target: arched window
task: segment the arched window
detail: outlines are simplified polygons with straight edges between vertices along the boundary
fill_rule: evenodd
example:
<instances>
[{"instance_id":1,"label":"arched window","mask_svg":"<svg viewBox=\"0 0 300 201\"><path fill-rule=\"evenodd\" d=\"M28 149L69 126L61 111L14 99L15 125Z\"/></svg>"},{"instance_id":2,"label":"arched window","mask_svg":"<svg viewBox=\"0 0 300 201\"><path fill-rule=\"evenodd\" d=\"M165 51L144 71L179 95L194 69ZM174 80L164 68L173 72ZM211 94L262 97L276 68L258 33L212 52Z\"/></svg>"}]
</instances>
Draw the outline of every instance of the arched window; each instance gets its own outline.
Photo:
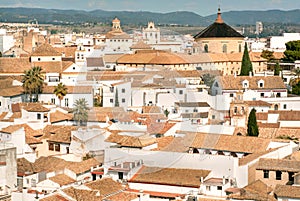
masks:
<instances>
[{"instance_id":1,"label":"arched window","mask_svg":"<svg viewBox=\"0 0 300 201\"><path fill-rule=\"evenodd\" d=\"M223 53L227 53L227 45L225 44L223 44L223 48L222 49Z\"/></svg>"},{"instance_id":2,"label":"arched window","mask_svg":"<svg viewBox=\"0 0 300 201\"><path fill-rule=\"evenodd\" d=\"M208 53L208 45L206 43L204 47L204 52L207 53Z\"/></svg>"},{"instance_id":3,"label":"arched window","mask_svg":"<svg viewBox=\"0 0 300 201\"><path fill-rule=\"evenodd\" d=\"M239 46L239 52L242 52L242 47L240 43Z\"/></svg>"},{"instance_id":4,"label":"arched window","mask_svg":"<svg viewBox=\"0 0 300 201\"><path fill-rule=\"evenodd\" d=\"M278 110L279 107L277 103L274 107L274 110Z\"/></svg>"}]
</instances>

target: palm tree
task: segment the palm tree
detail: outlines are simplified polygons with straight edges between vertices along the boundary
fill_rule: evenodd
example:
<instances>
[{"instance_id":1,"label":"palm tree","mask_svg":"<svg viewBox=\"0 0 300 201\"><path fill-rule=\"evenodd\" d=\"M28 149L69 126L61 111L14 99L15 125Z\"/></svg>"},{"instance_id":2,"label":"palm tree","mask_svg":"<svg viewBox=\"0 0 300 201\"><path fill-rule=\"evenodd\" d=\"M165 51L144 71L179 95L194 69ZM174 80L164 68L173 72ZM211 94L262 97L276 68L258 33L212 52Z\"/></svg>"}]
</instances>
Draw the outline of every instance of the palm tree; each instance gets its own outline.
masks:
<instances>
[{"instance_id":1,"label":"palm tree","mask_svg":"<svg viewBox=\"0 0 300 201\"><path fill-rule=\"evenodd\" d=\"M24 74L22 77L23 88L25 92L26 95L30 94L29 95L30 102L34 101L33 100L33 95L35 94L36 98L35 101L38 101L38 94L42 92L44 81L43 77L41 73L42 69L40 68L42 67L36 66L28 70L26 70L25 69Z\"/></svg>"},{"instance_id":2,"label":"palm tree","mask_svg":"<svg viewBox=\"0 0 300 201\"><path fill-rule=\"evenodd\" d=\"M58 97L59 101L59 106L61 106L61 102L64 97L64 95L65 97L68 91L67 87L62 83L60 83L55 87L54 92L54 94Z\"/></svg>"},{"instance_id":3,"label":"palm tree","mask_svg":"<svg viewBox=\"0 0 300 201\"><path fill-rule=\"evenodd\" d=\"M89 109L87 105L87 100L86 102L85 98L79 98L81 99L77 99L75 102L73 110L74 119L77 125L79 124L80 126L85 125L88 119L88 111Z\"/></svg>"}]
</instances>

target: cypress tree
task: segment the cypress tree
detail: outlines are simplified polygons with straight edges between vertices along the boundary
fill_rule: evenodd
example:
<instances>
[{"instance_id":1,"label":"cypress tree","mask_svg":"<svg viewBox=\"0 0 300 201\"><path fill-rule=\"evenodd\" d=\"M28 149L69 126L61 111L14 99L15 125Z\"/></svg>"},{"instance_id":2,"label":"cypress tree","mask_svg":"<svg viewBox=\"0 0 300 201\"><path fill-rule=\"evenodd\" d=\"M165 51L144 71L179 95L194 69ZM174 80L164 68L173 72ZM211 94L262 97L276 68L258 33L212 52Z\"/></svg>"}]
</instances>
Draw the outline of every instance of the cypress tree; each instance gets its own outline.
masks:
<instances>
[{"instance_id":1,"label":"cypress tree","mask_svg":"<svg viewBox=\"0 0 300 201\"><path fill-rule=\"evenodd\" d=\"M258 136L259 134L259 133L256 117L256 110L253 108L250 113L248 119L247 134L249 136Z\"/></svg>"},{"instance_id":2,"label":"cypress tree","mask_svg":"<svg viewBox=\"0 0 300 201\"><path fill-rule=\"evenodd\" d=\"M116 87L115 98L115 107L119 107L118 93L118 89Z\"/></svg>"},{"instance_id":3,"label":"cypress tree","mask_svg":"<svg viewBox=\"0 0 300 201\"><path fill-rule=\"evenodd\" d=\"M279 76L280 72L282 69L281 69L279 64L277 61L274 69L274 76Z\"/></svg>"},{"instance_id":4,"label":"cypress tree","mask_svg":"<svg viewBox=\"0 0 300 201\"><path fill-rule=\"evenodd\" d=\"M253 72L253 69L252 64L250 59L248 50L247 45L247 43L245 43L244 51L242 60L241 71L240 76L248 76L249 74L249 72Z\"/></svg>"}]
</instances>

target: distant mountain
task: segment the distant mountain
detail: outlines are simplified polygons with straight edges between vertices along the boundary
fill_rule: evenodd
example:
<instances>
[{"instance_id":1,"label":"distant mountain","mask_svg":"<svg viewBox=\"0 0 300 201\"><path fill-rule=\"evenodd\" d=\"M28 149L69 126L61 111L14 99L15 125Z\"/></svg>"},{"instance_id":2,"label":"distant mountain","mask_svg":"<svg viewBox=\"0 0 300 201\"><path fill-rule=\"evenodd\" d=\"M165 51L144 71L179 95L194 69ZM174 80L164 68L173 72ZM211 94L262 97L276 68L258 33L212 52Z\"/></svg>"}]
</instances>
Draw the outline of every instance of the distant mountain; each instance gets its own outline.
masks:
<instances>
[{"instance_id":1,"label":"distant mountain","mask_svg":"<svg viewBox=\"0 0 300 201\"><path fill-rule=\"evenodd\" d=\"M44 9L36 8L0 8L0 22L20 22L27 23L28 21L36 19L40 23L61 23L74 24L88 22L96 23L97 22L110 23L113 18L117 16L123 25L130 25L145 26L149 21L153 21L157 24L172 24L198 26L206 26L212 23L216 19L216 14L204 17L192 12L182 11L166 13L158 13L142 11L133 12L125 11L112 11L96 10L92 11L74 10ZM273 23L289 23L300 24L300 10L282 11L278 10L262 11L236 11L224 12L222 16L225 22L232 25L243 24L254 24L258 21Z\"/></svg>"},{"instance_id":2,"label":"distant mountain","mask_svg":"<svg viewBox=\"0 0 300 201\"><path fill-rule=\"evenodd\" d=\"M254 24L258 21L261 21L267 23L283 23L300 24L300 9L296 9L296 10L285 11L279 10L257 11L231 11L222 13L222 17L226 23L231 24L237 25L238 24ZM216 15L205 16L206 21L211 21L215 19Z\"/></svg>"}]
</instances>

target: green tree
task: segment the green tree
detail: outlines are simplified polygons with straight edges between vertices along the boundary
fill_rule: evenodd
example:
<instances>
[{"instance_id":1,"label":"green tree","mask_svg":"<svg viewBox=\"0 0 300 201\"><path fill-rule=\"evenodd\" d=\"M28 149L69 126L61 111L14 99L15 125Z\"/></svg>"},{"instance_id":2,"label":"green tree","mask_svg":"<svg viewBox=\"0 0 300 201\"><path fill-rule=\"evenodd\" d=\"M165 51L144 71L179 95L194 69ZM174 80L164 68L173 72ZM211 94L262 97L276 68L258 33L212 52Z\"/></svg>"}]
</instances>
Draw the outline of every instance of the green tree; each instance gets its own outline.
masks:
<instances>
[{"instance_id":1,"label":"green tree","mask_svg":"<svg viewBox=\"0 0 300 201\"><path fill-rule=\"evenodd\" d=\"M298 81L297 84L296 83L293 87L292 85L292 94L299 95L300 95L300 81Z\"/></svg>"},{"instance_id":2,"label":"green tree","mask_svg":"<svg viewBox=\"0 0 300 201\"><path fill-rule=\"evenodd\" d=\"M296 60L300 60L300 40L296 40L298 41L292 41L288 42L284 45L286 45L286 52L285 50L284 55L283 60L285 61L294 62Z\"/></svg>"},{"instance_id":3,"label":"green tree","mask_svg":"<svg viewBox=\"0 0 300 201\"><path fill-rule=\"evenodd\" d=\"M259 133L256 117L256 110L253 108L250 113L248 117L247 133L248 136L258 136L259 134Z\"/></svg>"},{"instance_id":4,"label":"green tree","mask_svg":"<svg viewBox=\"0 0 300 201\"><path fill-rule=\"evenodd\" d=\"M66 95L68 91L67 87L62 83L59 83L54 89L54 94L58 97L59 101L59 106L61 106L61 102Z\"/></svg>"},{"instance_id":5,"label":"green tree","mask_svg":"<svg viewBox=\"0 0 300 201\"><path fill-rule=\"evenodd\" d=\"M80 98L75 101L73 111L73 116L76 123L76 125L82 126L87 124L88 119L88 112L89 108L88 108L86 99L84 98Z\"/></svg>"},{"instance_id":6,"label":"green tree","mask_svg":"<svg viewBox=\"0 0 300 201\"><path fill-rule=\"evenodd\" d=\"M276 62L276 64L274 68L274 76L279 76L280 72L281 70L282 72L282 70L278 62Z\"/></svg>"},{"instance_id":7,"label":"green tree","mask_svg":"<svg viewBox=\"0 0 300 201\"><path fill-rule=\"evenodd\" d=\"M240 76L248 76L249 74L249 72L253 72L253 69L252 64L250 59L248 50L247 45L247 43L245 43L244 51L242 60L241 71Z\"/></svg>"},{"instance_id":8,"label":"green tree","mask_svg":"<svg viewBox=\"0 0 300 201\"><path fill-rule=\"evenodd\" d=\"M168 116L170 112L169 112L167 108L166 110L165 108L164 113L167 118Z\"/></svg>"},{"instance_id":9,"label":"green tree","mask_svg":"<svg viewBox=\"0 0 300 201\"><path fill-rule=\"evenodd\" d=\"M118 89L116 87L115 98L115 107L119 107L118 93Z\"/></svg>"},{"instance_id":10,"label":"green tree","mask_svg":"<svg viewBox=\"0 0 300 201\"><path fill-rule=\"evenodd\" d=\"M261 58L262 57L268 60L269 61L271 61L275 59L274 55L272 54L275 52L267 50L263 50L261 54Z\"/></svg>"},{"instance_id":11,"label":"green tree","mask_svg":"<svg viewBox=\"0 0 300 201\"><path fill-rule=\"evenodd\" d=\"M26 96L29 95L29 98L30 102L33 102L33 95L35 95L35 101L38 101L38 94L42 92L44 81L43 77L41 73L42 69L40 68L42 67L36 66L28 70L24 71L24 75L22 77L23 88L26 95Z\"/></svg>"}]
</instances>

